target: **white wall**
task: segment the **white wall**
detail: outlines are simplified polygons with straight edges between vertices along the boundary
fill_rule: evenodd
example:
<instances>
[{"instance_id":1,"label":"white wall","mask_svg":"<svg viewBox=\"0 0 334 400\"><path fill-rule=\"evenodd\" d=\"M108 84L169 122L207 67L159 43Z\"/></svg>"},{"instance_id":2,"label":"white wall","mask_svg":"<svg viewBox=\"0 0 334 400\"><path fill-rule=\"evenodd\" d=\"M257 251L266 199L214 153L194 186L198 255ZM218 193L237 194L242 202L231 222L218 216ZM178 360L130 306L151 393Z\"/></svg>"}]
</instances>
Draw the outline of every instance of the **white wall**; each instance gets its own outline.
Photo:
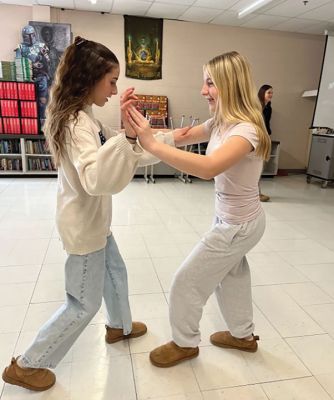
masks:
<instances>
[{"instance_id":1,"label":"white wall","mask_svg":"<svg viewBox=\"0 0 334 400\"><path fill-rule=\"evenodd\" d=\"M21 29L26 25L28 21L32 19L32 7L14 6L10 5L0 4L0 35L1 39L0 44L0 60L12 61L14 57L14 50L21 41Z\"/></svg>"},{"instance_id":2,"label":"white wall","mask_svg":"<svg viewBox=\"0 0 334 400\"><path fill-rule=\"evenodd\" d=\"M124 33L123 16L55 9L51 9L51 22L71 23L74 36L78 35L103 43L115 52L121 62L121 75L119 81L119 92L130 86L135 86L138 93L168 95L170 113L176 121L183 114L196 116L203 121L208 117L207 103L200 96L202 81L202 65L211 58L226 51L237 50L248 58L251 63L257 86L268 83L274 86L272 126L273 133L272 138L281 141L281 149L280 168L297 169L307 166L308 130L313 116L314 100L301 98L302 91L317 88L320 72L325 37L320 36L230 27L168 20L164 20L163 45L162 59L163 65L161 80L145 81L131 79L124 76L125 57L124 52ZM20 12L20 18L6 27L12 31L10 39L13 43L0 43L0 59L9 54L8 48L14 46L18 39L20 28L31 18L28 7L4 6L0 4L0 34L4 38L3 16L11 8L12 15L18 15L17 9L26 9ZM103 109L96 109L96 115L104 122L117 127L119 123L118 97L111 100Z\"/></svg>"}]
</instances>

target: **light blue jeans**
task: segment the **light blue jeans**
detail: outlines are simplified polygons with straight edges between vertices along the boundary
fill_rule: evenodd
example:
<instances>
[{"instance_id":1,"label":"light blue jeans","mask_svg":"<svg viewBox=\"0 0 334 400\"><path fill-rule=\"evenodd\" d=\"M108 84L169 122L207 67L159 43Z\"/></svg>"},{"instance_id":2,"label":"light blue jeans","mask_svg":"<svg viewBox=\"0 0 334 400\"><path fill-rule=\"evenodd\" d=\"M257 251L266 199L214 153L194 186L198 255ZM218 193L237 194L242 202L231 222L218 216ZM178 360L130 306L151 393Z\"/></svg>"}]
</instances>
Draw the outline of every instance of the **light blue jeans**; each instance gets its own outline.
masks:
<instances>
[{"instance_id":1,"label":"light blue jeans","mask_svg":"<svg viewBox=\"0 0 334 400\"><path fill-rule=\"evenodd\" d=\"M66 301L47 322L43 325L33 343L21 357L22 366L34 368L55 368L63 358L100 308L103 298L105 302L107 313L107 325L114 328L123 328L124 334L130 334L132 327L132 320L128 297L128 287L126 266L120 254L116 242L111 234L107 239L107 243L104 249L84 255L68 255L65 266L65 277Z\"/></svg>"}]
</instances>

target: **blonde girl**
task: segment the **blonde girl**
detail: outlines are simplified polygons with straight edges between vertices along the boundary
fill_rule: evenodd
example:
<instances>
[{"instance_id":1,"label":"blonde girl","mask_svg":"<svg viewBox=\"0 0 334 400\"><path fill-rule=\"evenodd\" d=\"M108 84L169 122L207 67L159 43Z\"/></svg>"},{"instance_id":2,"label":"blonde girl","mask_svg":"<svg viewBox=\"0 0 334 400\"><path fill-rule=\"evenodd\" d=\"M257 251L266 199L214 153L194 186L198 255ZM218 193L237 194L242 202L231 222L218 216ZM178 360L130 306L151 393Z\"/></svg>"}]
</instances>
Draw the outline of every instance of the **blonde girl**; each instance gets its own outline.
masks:
<instances>
[{"instance_id":1,"label":"blonde girl","mask_svg":"<svg viewBox=\"0 0 334 400\"><path fill-rule=\"evenodd\" d=\"M186 152L156 141L147 122L134 107L131 99L123 105L129 123L137 133L142 146L161 160L178 169L207 180L214 178L215 184L215 222L211 230L205 234L186 259L175 274L170 293L169 309L172 334L172 341L157 348L150 353L150 362L159 367L169 367L198 355L200 338L199 324L204 306L211 294L215 292L221 312L228 326L228 331L215 332L210 338L213 345L253 352L257 350L258 337L253 335L254 330L250 273L246 255L259 241L265 229L265 217L260 203L258 184L262 169L263 160L268 159L270 152L270 141L263 122L262 112L250 71L249 64L243 56L233 51L215 57L204 66L204 81L201 92L206 101L213 116L203 124L191 128L184 134L173 134L177 146L208 141L207 153L203 155Z\"/></svg>"}]
</instances>

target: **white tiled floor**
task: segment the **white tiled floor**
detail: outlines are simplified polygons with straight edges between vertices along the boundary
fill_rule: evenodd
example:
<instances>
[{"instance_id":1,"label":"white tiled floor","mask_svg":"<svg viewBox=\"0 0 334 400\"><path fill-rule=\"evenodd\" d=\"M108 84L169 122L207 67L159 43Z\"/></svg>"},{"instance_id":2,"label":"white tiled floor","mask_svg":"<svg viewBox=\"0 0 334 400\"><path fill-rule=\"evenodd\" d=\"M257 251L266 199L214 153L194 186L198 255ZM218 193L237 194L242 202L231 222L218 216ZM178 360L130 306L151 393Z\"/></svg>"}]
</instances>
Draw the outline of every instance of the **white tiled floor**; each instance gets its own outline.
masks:
<instances>
[{"instance_id":1,"label":"white tiled floor","mask_svg":"<svg viewBox=\"0 0 334 400\"><path fill-rule=\"evenodd\" d=\"M159 369L152 366L148 358L148 351L170 339L167 299L173 273L200 237L210 226L213 214L213 183L195 180L191 184L184 184L174 179L157 179L155 186L137 178L120 194L114 197L113 230L128 267L130 300L134 320L144 320L150 329L147 335L132 341L106 345L104 341L104 321L102 309L96 316L56 370L57 380L55 387L45 393L33 393L20 388L0 383L0 400L142 400L149 399L174 400L334 400L334 188L321 189L319 183L306 184L304 175L265 180L261 183L262 191L272 197L271 202L263 204L267 217L267 228L264 237L248 256L253 279L254 316L257 334L261 337L258 353L252 354L212 347L208 339L212 332L226 328L214 298L210 298L204 310L201 326L202 338L199 357L170 369ZM64 298L64 281L63 272L65 256L54 226L54 212L56 193L56 179L21 179L1 178L0 186L0 370L8 363L13 354L20 354L31 341L42 323L58 308Z\"/></svg>"}]
</instances>

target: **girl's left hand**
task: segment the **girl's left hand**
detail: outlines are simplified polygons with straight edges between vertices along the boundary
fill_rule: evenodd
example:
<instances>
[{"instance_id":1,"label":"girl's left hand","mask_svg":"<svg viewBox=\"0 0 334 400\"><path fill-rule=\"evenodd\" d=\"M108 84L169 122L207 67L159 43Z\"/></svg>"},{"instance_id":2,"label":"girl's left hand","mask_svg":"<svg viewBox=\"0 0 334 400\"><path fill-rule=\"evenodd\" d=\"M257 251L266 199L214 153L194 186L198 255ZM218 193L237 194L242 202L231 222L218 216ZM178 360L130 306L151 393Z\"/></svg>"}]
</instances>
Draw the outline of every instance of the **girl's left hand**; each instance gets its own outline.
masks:
<instances>
[{"instance_id":1,"label":"girl's left hand","mask_svg":"<svg viewBox=\"0 0 334 400\"><path fill-rule=\"evenodd\" d=\"M133 129L137 133L140 143L144 149L149 150L149 148L155 141L153 134L153 131L148 120L134 107L131 105L127 107L127 117L128 121Z\"/></svg>"}]
</instances>

